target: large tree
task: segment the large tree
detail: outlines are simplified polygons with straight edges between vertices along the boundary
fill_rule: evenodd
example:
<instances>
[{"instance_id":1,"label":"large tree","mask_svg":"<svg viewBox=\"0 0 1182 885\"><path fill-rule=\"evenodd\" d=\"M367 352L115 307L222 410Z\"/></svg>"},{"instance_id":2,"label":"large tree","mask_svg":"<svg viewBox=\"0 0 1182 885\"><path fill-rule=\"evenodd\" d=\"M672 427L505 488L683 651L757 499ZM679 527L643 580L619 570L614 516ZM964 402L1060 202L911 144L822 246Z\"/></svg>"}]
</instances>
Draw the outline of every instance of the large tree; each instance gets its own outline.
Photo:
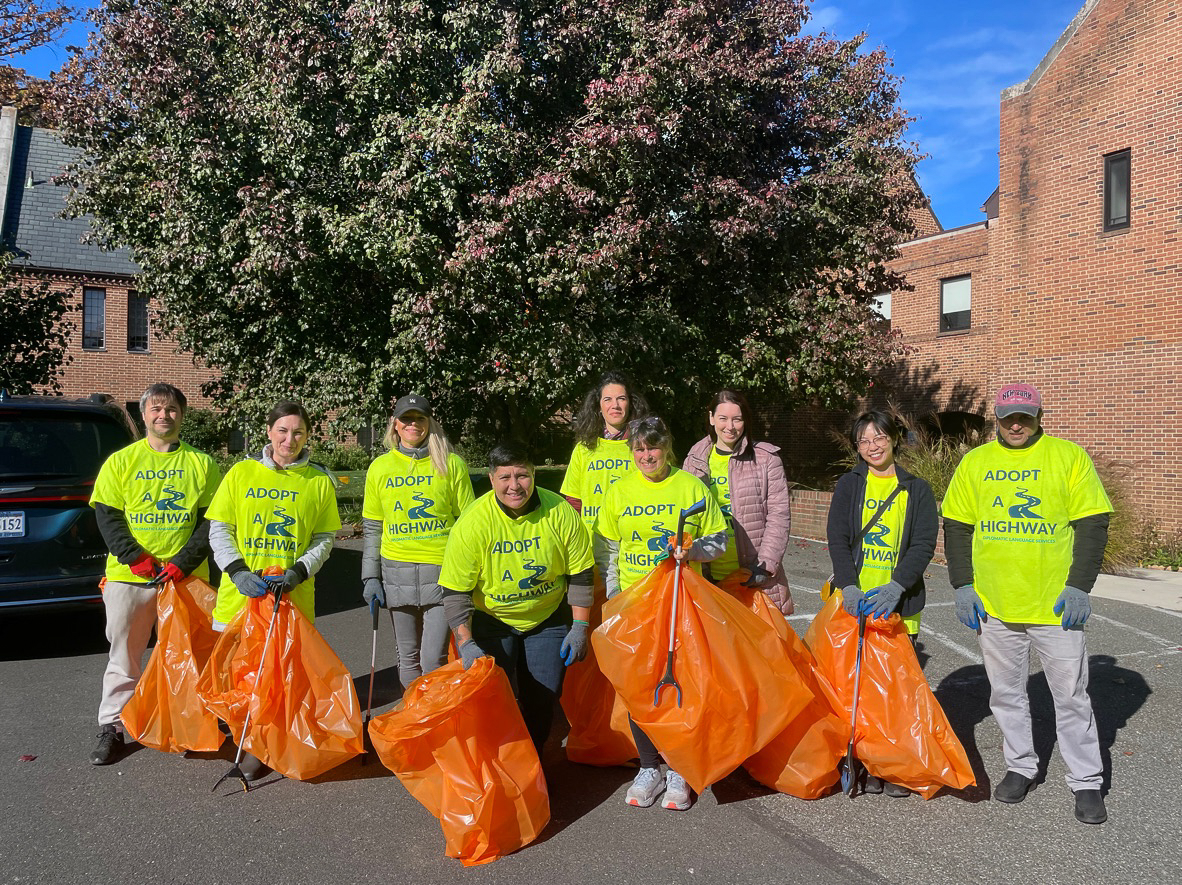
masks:
<instances>
[{"instance_id":1,"label":"large tree","mask_svg":"<svg viewBox=\"0 0 1182 885\"><path fill-rule=\"evenodd\" d=\"M910 229L915 155L884 55L848 42L799 34L809 7L798 0L293 0L279 5L220 0L107 0L91 44L66 68L60 81L63 135L89 158L76 171L75 212L93 212L110 241L131 247L144 272L139 287L155 296L180 343L223 373L223 397L231 407L253 410L290 389L320 412L333 409L354 420L382 412L391 395L413 389L429 392L456 430L529 435L607 367L630 369L667 410L699 409L703 390L730 383L787 401L841 402L858 393L900 346L874 319L871 297L902 285L885 264Z\"/></svg>"},{"instance_id":2,"label":"large tree","mask_svg":"<svg viewBox=\"0 0 1182 885\"><path fill-rule=\"evenodd\" d=\"M50 287L47 283L24 278L14 274L10 255L0 251L0 387L11 393L22 394L32 393L41 387L60 393L60 373L69 360L68 344L75 325L66 318L69 309L67 291Z\"/></svg>"},{"instance_id":3,"label":"large tree","mask_svg":"<svg viewBox=\"0 0 1182 885\"><path fill-rule=\"evenodd\" d=\"M73 12L68 6L58 3L37 3L32 0L0 0L0 103L17 106L20 122L25 125L42 125L45 119L43 113L46 101L47 81L30 75L22 69L5 63L8 59L57 39L73 16Z\"/></svg>"}]
</instances>

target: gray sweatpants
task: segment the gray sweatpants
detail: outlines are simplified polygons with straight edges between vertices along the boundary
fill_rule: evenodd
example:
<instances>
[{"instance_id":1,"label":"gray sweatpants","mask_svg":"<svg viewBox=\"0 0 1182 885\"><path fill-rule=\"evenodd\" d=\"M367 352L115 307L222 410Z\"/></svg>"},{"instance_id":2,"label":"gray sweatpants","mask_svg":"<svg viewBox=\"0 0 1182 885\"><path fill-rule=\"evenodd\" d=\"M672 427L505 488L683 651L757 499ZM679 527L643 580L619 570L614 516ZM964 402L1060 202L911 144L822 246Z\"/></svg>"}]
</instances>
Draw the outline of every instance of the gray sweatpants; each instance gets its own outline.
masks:
<instances>
[{"instance_id":1,"label":"gray sweatpants","mask_svg":"<svg viewBox=\"0 0 1182 885\"><path fill-rule=\"evenodd\" d=\"M110 644L109 658L103 678L102 693L98 713L99 726L111 724L122 730L119 718L120 712L131 697L143 670L142 661L156 623L158 587L117 582L108 580L102 592L106 618L106 637Z\"/></svg>"},{"instance_id":2,"label":"gray sweatpants","mask_svg":"<svg viewBox=\"0 0 1182 885\"><path fill-rule=\"evenodd\" d=\"M1034 745L1027 687L1031 647L1037 652L1053 698L1059 750L1068 768L1067 783L1072 790L1099 789L1102 783L1102 762L1094 713L1087 690L1089 674L1085 635L1082 629L1064 629L1059 625L1013 624L986 617L981 623L979 638L986 671L991 687L990 706L1003 735L1003 752L1007 768L1032 779L1037 773L1038 760Z\"/></svg>"}]
</instances>

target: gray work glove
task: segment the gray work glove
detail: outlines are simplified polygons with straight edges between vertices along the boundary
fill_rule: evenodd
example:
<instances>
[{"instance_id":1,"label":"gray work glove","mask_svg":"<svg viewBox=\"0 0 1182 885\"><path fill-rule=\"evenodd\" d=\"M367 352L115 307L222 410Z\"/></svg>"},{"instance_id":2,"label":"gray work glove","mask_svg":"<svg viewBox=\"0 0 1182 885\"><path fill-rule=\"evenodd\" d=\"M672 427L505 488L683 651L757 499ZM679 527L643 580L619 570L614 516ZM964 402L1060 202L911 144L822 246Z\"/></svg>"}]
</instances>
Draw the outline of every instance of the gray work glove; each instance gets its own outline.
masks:
<instances>
[{"instance_id":1,"label":"gray work glove","mask_svg":"<svg viewBox=\"0 0 1182 885\"><path fill-rule=\"evenodd\" d=\"M1067 585L1056 600L1053 609L1054 614L1062 616L1062 627L1066 629L1084 625L1091 613L1090 597L1088 593L1072 586Z\"/></svg>"},{"instance_id":2,"label":"gray work glove","mask_svg":"<svg viewBox=\"0 0 1182 885\"><path fill-rule=\"evenodd\" d=\"M898 605L904 589L901 584L891 581L886 584L869 590L864 597L863 609L870 618L885 619L892 613Z\"/></svg>"},{"instance_id":3,"label":"gray work glove","mask_svg":"<svg viewBox=\"0 0 1182 885\"><path fill-rule=\"evenodd\" d=\"M244 569L233 575L232 580L241 594L248 597L257 598L267 595L270 590L268 582L258 574Z\"/></svg>"},{"instance_id":4,"label":"gray work glove","mask_svg":"<svg viewBox=\"0 0 1182 885\"><path fill-rule=\"evenodd\" d=\"M289 568L284 573L282 577L283 587L283 592L289 592L294 589L305 580L300 571L294 568Z\"/></svg>"},{"instance_id":5,"label":"gray work glove","mask_svg":"<svg viewBox=\"0 0 1182 885\"><path fill-rule=\"evenodd\" d=\"M383 585L380 579L376 577L364 578L363 585L363 598L366 604L372 606L375 599L380 607L386 607L386 598Z\"/></svg>"},{"instance_id":6,"label":"gray work glove","mask_svg":"<svg viewBox=\"0 0 1182 885\"><path fill-rule=\"evenodd\" d=\"M843 609L853 617L858 617L863 595L857 585L848 585L842 589L841 593Z\"/></svg>"},{"instance_id":7,"label":"gray work glove","mask_svg":"<svg viewBox=\"0 0 1182 885\"><path fill-rule=\"evenodd\" d=\"M975 630L979 628L981 619L987 616L979 596L972 585L966 585L955 589L955 605L957 617L965 626Z\"/></svg>"},{"instance_id":8,"label":"gray work glove","mask_svg":"<svg viewBox=\"0 0 1182 885\"><path fill-rule=\"evenodd\" d=\"M755 564L751 570L751 575L747 580L743 582L743 586L750 587L760 587L767 583L771 574L759 564Z\"/></svg>"},{"instance_id":9,"label":"gray work glove","mask_svg":"<svg viewBox=\"0 0 1182 885\"><path fill-rule=\"evenodd\" d=\"M464 670L468 670L476 660L487 655L475 642L472 638L459 645L458 649L463 665Z\"/></svg>"},{"instance_id":10,"label":"gray work glove","mask_svg":"<svg viewBox=\"0 0 1182 885\"><path fill-rule=\"evenodd\" d=\"M560 647L560 654L564 663L568 667L575 662L581 661L586 657L588 641L588 630L589 626L586 622L575 620Z\"/></svg>"},{"instance_id":11,"label":"gray work glove","mask_svg":"<svg viewBox=\"0 0 1182 885\"><path fill-rule=\"evenodd\" d=\"M610 600L621 592L621 587L618 583L613 587L607 587L607 596L606 598Z\"/></svg>"}]
</instances>

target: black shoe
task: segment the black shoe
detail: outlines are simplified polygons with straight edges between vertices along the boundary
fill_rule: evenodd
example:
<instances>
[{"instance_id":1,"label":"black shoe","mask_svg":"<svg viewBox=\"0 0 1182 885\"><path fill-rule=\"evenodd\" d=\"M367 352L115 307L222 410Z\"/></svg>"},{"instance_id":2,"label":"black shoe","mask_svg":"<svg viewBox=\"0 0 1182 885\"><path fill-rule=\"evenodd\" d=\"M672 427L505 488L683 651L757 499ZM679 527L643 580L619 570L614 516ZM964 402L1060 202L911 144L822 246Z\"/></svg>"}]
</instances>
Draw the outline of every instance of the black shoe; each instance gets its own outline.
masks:
<instances>
[{"instance_id":1,"label":"black shoe","mask_svg":"<svg viewBox=\"0 0 1182 885\"><path fill-rule=\"evenodd\" d=\"M1009 804L1015 804L1023 801L1027 793L1035 787L1034 779L1009 770L1003 779L994 790L994 798L998 801Z\"/></svg>"},{"instance_id":2,"label":"black shoe","mask_svg":"<svg viewBox=\"0 0 1182 885\"><path fill-rule=\"evenodd\" d=\"M1088 824L1099 824L1106 821L1107 815L1100 789L1086 789L1075 791L1075 818L1081 822Z\"/></svg>"},{"instance_id":3,"label":"black shoe","mask_svg":"<svg viewBox=\"0 0 1182 885\"><path fill-rule=\"evenodd\" d=\"M259 758L248 752L244 752L242 760L239 767L242 773L244 779L248 782L254 782L261 779L271 772L271 769L264 764Z\"/></svg>"},{"instance_id":4,"label":"black shoe","mask_svg":"<svg viewBox=\"0 0 1182 885\"><path fill-rule=\"evenodd\" d=\"M884 782L879 778L873 775L867 773L862 792L868 794L881 794L884 790Z\"/></svg>"},{"instance_id":5,"label":"black shoe","mask_svg":"<svg viewBox=\"0 0 1182 885\"><path fill-rule=\"evenodd\" d=\"M90 762L95 765L107 765L115 762L122 757L125 747L122 733L113 725L104 725L97 736L98 744L90 756Z\"/></svg>"},{"instance_id":6,"label":"black shoe","mask_svg":"<svg viewBox=\"0 0 1182 885\"><path fill-rule=\"evenodd\" d=\"M895 798L902 798L911 795L912 791L904 786L888 782L884 782L883 791L888 797Z\"/></svg>"}]
</instances>

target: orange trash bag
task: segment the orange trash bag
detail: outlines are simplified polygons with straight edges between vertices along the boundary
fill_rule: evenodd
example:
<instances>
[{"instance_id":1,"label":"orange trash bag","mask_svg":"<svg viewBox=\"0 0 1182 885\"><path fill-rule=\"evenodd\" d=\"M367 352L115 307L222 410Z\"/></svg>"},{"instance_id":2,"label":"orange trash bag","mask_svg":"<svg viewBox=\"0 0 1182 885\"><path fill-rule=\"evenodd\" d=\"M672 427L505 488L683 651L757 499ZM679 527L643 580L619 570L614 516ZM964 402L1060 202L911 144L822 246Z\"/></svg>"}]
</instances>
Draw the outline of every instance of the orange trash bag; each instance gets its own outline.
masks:
<instances>
[{"instance_id":1,"label":"orange trash bag","mask_svg":"<svg viewBox=\"0 0 1182 885\"><path fill-rule=\"evenodd\" d=\"M671 559L660 563L651 573L606 603L603 623L591 636L601 669L615 688L633 719L659 749L666 762L698 793L730 773L776 737L809 702L809 693L797 678L784 643L772 628L742 604L687 567L682 569L674 648L673 675L682 688L682 704L678 707L675 690L664 687L654 706L654 691L666 672L675 567Z\"/></svg>"},{"instance_id":2,"label":"orange trash bag","mask_svg":"<svg viewBox=\"0 0 1182 885\"><path fill-rule=\"evenodd\" d=\"M539 758L526 728L506 674L487 656L477 659L466 672L459 661L447 664L413 681L394 710L374 718L369 725L370 738L382 763L394 772L413 797L441 822L447 856L460 859L466 867L487 863L519 849L535 840L549 821L550 809L546 784Z\"/></svg>"},{"instance_id":3,"label":"orange trash bag","mask_svg":"<svg viewBox=\"0 0 1182 885\"><path fill-rule=\"evenodd\" d=\"M892 615L886 620L868 619L866 624L854 754L871 774L919 793L928 800L944 786L959 790L976 783L970 763L943 710L930 689L899 615ZM858 634L857 619L844 611L839 593L832 596L815 618L804 639L817 661L817 674L832 703L847 723L852 715L853 687Z\"/></svg>"},{"instance_id":4,"label":"orange trash bag","mask_svg":"<svg viewBox=\"0 0 1182 885\"><path fill-rule=\"evenodd\" d=\"M838 763L845 753L850 729L835 713L815 673L815 662L812 655L771 600L757 588L742 586L751 572L741 569L721 582L720 588L727 591L773 628L784 643L797 678L810 694L808 703L770 743L742 764L754 779L775 790L803 799L814 799L826 794L839 778Z\"/></svg>"},{"instance_id":5,"label":"orange trash bag","mask_svg":"<svg viewBox=\"0 0 1182 885\"><path fill-rule=\"evenodd\" d=\"M359 705L350 673L310 621L283 595L277 622L265 661L260 659L274 607L272 595L252 599L223 631L201 676L198 692L207 709L228 723L234 741L240 737L248 708L250 721L243 749L289 778L303 780L312 779L364 751Z\"/></svg>"},{"instance_id":6,"label":"orange trash bag","mask_svg":"<svg viewBox=\"0 0 1182 885\"><path fill-rule=\"evenodd\" d=\"M206 711L197 694L197 682L217 639L212 626L211 615L217 596L217 590L199 578L189 577L176 584L168 580L157 595L157 642L132 696L120 714L126 733L140 744L167 752L212 752L219 748L223 740L216 716Z\"/></svg>"},{"instance_id":7,"label":"orange trash bag","mask_svg":"<svg viewBox=\"0 0 1182 885\"><path fill-rule=\"evenodd\" d=\"M627 710L610 682L600 669L594 648L589 646L585 660L570 665L565 675L560 702L570 726L565 747L567 758L576 763L598 766L619 766L627 764L638 755L629 724ZM595 599L590 615L590 626L593 631L602 621L602 608L606 601L606 588L596 580Z\"/></svg>"}]
</instances>

